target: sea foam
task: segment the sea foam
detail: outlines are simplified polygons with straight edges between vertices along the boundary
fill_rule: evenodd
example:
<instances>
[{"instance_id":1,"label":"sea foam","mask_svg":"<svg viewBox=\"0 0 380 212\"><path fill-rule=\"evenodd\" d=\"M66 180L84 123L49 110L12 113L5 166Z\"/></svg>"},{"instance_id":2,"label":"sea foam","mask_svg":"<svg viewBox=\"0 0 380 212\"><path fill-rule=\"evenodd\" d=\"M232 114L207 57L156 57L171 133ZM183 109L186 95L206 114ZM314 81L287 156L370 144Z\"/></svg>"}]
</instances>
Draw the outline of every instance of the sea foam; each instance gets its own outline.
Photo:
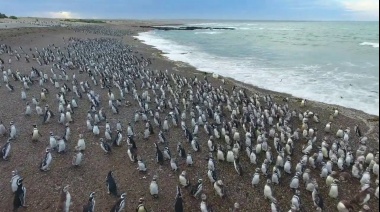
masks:
<instances>
[{"instance_id":1,"label":"sea foam","mask_svg":"<svg viewBox=\"0 0 380 212\"><path fill-rule=\"evenodd\" d=\"M379 48L379 43L369 42L363 42L361 43L360 44L360 45L365 46L372 46L374 48Z\"/></svg>"},{"instance_id":2,"label":"sea foam","mask_svg":"<svg viewBox=\"0 0 380 212\"><path fill-rule=\"evenodd\" d=\"M353 73L346 73L341 69L336 67L332 67L333 71L327 71L319 65L305 65L295 66L291 68L285 67L258 66L258 58L237 58L223 57L208 53L195 46L185 45L162 37L154 31L140 33L136 37L144 43L152 46L164 52L167 57L171 60L185 62L197 68L198 70L217 74L226 77L230 77L245 83L250 84L266 89L289 94L299 97L331 104L335 104L364 111L370 114L379 115L379 97L378 93L370 92L366 84L350 86ZM354 78L369 82L370 76L359 74Z\"/></svg>"}]
</instances>

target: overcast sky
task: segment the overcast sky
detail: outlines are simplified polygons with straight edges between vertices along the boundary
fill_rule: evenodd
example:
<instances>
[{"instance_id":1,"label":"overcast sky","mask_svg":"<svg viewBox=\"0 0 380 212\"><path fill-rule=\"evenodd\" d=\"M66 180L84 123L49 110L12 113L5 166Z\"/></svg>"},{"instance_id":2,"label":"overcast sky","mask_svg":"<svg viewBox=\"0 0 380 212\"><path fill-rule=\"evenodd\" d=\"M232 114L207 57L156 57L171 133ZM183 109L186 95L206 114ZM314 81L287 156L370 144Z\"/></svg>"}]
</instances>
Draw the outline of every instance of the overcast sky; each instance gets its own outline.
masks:
<instances>
[{"instance_id":1,"label":"overcast sky","mask_svg":"<svg viewBox=\"0 0 380 212\"><path fill-rule=\"evenodd\" d=\"M379 4L378 0L0 0L0 12L10 15L21 16L46 17L57 18L96 18L119 19L222 19L267 20L378 20L379 16Z\"/></svg>"}]
</instances>

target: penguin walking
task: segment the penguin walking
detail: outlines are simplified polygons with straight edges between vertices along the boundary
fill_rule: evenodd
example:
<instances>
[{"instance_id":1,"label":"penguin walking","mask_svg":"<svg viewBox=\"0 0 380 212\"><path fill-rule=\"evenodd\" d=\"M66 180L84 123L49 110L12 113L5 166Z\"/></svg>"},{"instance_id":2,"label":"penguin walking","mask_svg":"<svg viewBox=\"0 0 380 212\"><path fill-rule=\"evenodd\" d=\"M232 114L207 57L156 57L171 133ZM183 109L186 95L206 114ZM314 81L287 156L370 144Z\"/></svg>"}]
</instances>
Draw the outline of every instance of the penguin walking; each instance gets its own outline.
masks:
<instances>
[{"instance_id":1,"label":"penguin walking","mask_svg":"<svg viewBox=\"0 0 380 212\"><path fill-rule=\"evenodd\" d=\"M190 182L188 178L187 179L186 171L182 171L182 172L179 177L179 182L181 186L187 188L189 185L190 187Z\"/></svg>"},{"instance_id":2,"label":"penguin walking","mask_svg":"<svg viewBox=\"0 0 380 212\"><path fill-rule=\"evenodd\" d=\"M33 127L32 137L32 141L37 142L35 141L39 141L39 138L42 137L42 136L37 127L38 126L34 124L33 126L34 128Z\"/></svg>"},{"instance_id":3,"label":"penguin walking","mask_svg":"<svg viewBox=\"0 0 380 212\"><path fill-rule=\"evenodd\" d=\"M83 212L95 212L95 202L96 204L95 197L95 192L91 192L89 196L89 198L87 204L83 206Z\"/></svg>"},{"instance_id":4,"label":"penguin walking","mask_svg":"<svg viewBox=\"0 0 380 212\"><path fill-rule=\"evenodd\" d=\"M123 212L126 205L126 193L125 193L121 194L121 195L119 199L114 205L111 210L111 212Z\"/></svg>"},{"instance_id":5,"label":"penguin walking","mask_svg":"<svg viewBox=\"0 0 380 212\"><path fill-rule=\"evenodd\" d=\"M141 172L146 172L147 171L147 167L144 161L140 158L138 158L138 168L137 169Z\"/></svg>"},{"instance_id":6,"label":"penguin walking","mask_svg":"<svg viewBox=\"0 0 380 212\"><path fill-rule=\"evenodd\" d=\"M145 199L141 198L139 199L139 203L137 207L136 208L136 212L148 212L148 211L145 206L144 204L144 200Z\"/></svg>"},{"instance_id":7,"label":"penguin walking","mask_svg":"<svg viewBox=\"0 0 380 212\"><path fill-rule=\"evenodd\" d=\"M260 169L258 168L256 168L251 182L252 186L256 187L259 183L260 179Z\"/></svg>"},{"instance_id":8,"label":"penguin walking","mask_svg":"<svg viewBox=\"0 0 380 212\"><path fill-rule=\"evenodd\" d=\"M225 190L224 185L222 181L223 180L219 180L215 182L213 188L214 186L214 190L217 195L222 198L225 196Z\"/></svg>"},{"instance_id":9,"label":"penguin walking","mask_svg":"<svg viewBox=\"0 0 380 212\"><path fill-rule=\"evenodd\" d=\"M76 167L80 166L81 162L82 164L83 158L83 153L80 151L78 151L73 157L72 161L72 165Z\"/></svg>"},{"instance_id":10,"label":"penguin walking","mask_svg":"<svg viewBox=\"0 0 380 212\"><path fill-rule=\"evenodd\" d=\"M48 171L50 170L50 166L53 158L52 159L51 151L50 153L51 149L50 148L46 148L45 154L43 159L40 165L40 170L43 171Z\"/></svg>"},{"instance_id":11,"label":"penguin walking","mask_svg":"<svg viewBox=\"0 0 380 212\"><path fill-rule=\"evenodd\" d=\"M86 147L84 137L83 139L83 134L79 134L79 138L77 144L78 145L74 148L78 151L84 151Z\"/></svg>"},{"instance_id":12,"label":"penguin walking","mask_svg":"<svg viewBox=\"0 0 380 212\"><path fill-rule=\"evenodd\" d=\"M2 160L6 160L6 162L9 158L11 149L11 141L9 138L7 141L1 148L0 156L4 159Z\"/></svg>"},{"instance_id":13,"label":"penguin walking","mask_svg":"<svg viewBox=\"0 0 380 212\"><path fill-rule=\"evenodd\" d=\"M108 143L104 142L103 138L101 138L100 141L100 145L102 149L105 153L103 154L108 154L112 152L111 149L110 145Z\"/></svg>"},{"instance_id":14,"label":"penguin walking","mask_svg":"<svg viewBox=\"0 0 380 212\"><path fill-rule=\"evenodd\" d=\"M198 198L201 193L202 193L203 189L203 181L202 179L198 179L198 181L196 185L194 185L190 192L193 197Z\"/></svg>"},{"instance_id":15,"label":"penguin walking","mask_svg":"<svg viewBox=\"0 0 380 212\"><path fill-rule=\"evenodd\" d=\"M18 187L18 181L21 177L18 173L18 171L17 170L13 170L12 173L12 177L10 181L11 185L11 189L14 194L17 191Z\"/></svg>"},{"instance_id":16,"label":"penguin walking","mask_svg":"<svg viewBox=\"0 0 380 212\"><path fill-rule=\"evenodd\" d=\"M292 179L290 184L290 188L294 190L297 190L299 187L299 178L300 174L298 171L296 174Z\"/></svg>"},{"instance_id":17,"label":"penguin walking","mask_svg":"<svg viewBox=\"0 0 380 212\"><path fill-rule=\"evenodd\" d=\"M113 196L118 196L117 191L117 186L114 178L113 173L112 171L109 171L106 178L107 193L110 194L115 195Z\"/></svg>"},{"instance_id":18,"label":"penguin walking","mask_svg":"<svg viewBox=\"0 0 380 212\"><path fill-rule=\"evenodd\" d=\"M313 192L312 193L312 197L314 204L315 208L316 207L318 211L322 211L324 208L324 203L321 195L318 189L319 188L314 188Z\"/></svg>"},{"instance_id":19,"label":"penguin walking","mask_svg":"<svg viewBox=\"0 0 380 212\"><path fill-rule=\"evenodd\" d=\"M157 176L153 176L153 178L151 182L149 187L151 196L153 196L153 198L158 198L158 189L159 191L157 181Z\"/></svg>"},{"instance_id":20,"label":"penguin walking","mask_svg":"<svg viewBox=\"0 0 380 212\"><path fill-rule=\"evenodd\" d=\"M10 124L10 139L15 139L17 134L17 131L13 121L11 121Z\"/></svg>"},{"instance_id":21,"label":"penguin walking","mask_svg":"<svg viewBox=\"0 0 380 212\"><path fill-rule=\"evenodd\" d=\"M340 182L336 179L335 178L330 186L329 195L330 197L335 199L337 198L339 193L338 190L338 182Z\"/></svg>"},{"instance_id":22,"label":"penguin walking","mask_svg":"<svg viewBox=\"0 0 380 212\"><path fill-rule=\"evenodd\" d=\"M72 203L71 200L71 195L68 190L69 189L69 185L66 185L62 190L60 196L60 200L59 207L60 211L66 212L70 212L70 207Z\"/></svg>"},{"instance_id":23,"label":"penguin walking","mask_svg":"<svg viewBox=\"0 0 380 212\"><path fill-rule=\"evenodd\" d=\"M15 212L18 208L23 207L27 207L26 204L26 189L23 185L23 178L19 178L18 180L17 178L17 189L14 194L13 207Z\"/></svg>"},{"instance_id":24,"label":"penguin walking","mask_svg":"<svg viewBox=\"0 0 380 212\"><path fill-rule=\"evenodd\" d=\"M270 184L271 186L271 180L267 179L266 185L264 187L264 198L267 199L271 200L273 197L273 195L272 190Z\"/></svg>"},{"instance_id":25,"label":"penguin walking","mask_svg":"<svg viewBox=\"0 0 380 212\"><path fill-rule=\"evenodd\" d=\"M183 202L182 195L181 191L180 186L177 186L176 200L175 203L175 212L182 212L184 211L183 206Z\"/></svg>"}]
</instances>

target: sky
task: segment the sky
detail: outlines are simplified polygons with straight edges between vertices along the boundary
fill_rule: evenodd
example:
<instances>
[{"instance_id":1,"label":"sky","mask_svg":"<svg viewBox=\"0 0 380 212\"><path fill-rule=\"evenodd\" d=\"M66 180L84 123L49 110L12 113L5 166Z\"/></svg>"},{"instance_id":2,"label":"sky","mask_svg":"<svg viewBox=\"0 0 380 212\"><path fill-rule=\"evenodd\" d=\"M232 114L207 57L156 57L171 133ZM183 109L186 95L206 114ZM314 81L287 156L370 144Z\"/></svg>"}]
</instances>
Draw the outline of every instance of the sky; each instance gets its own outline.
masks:
<instances>
[{"instance_id":1,"label":"sky","mask_svg":"<svg viewBox=\"0 0 380 212\"><path fill-rule=\"evenodd\" d=\"M0 0L0 12L9 15L28 17L71 18L123 19L214 19L255 20L317 20L325 21L329 20L366 21L378 21L379 17L379 4L378 0Z\"/></svg>"}]
</instances>

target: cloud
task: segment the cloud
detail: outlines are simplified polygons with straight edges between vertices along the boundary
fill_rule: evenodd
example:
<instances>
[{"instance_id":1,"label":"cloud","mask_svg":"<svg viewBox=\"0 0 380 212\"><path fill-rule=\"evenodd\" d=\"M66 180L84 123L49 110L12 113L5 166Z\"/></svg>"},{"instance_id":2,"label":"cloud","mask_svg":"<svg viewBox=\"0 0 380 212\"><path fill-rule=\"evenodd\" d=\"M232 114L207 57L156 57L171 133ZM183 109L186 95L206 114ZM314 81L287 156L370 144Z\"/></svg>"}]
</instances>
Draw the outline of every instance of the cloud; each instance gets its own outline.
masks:
<instances>
[{"instance_id":1,"label":"cloud","mask_svg":"<svg viewBox=\"0 0 380 212\"><path fill-rule=\"evenodd\" d=\"M365 16L369 17L378 18L379 16L379 4L378 0L340 0L341 5L348 11L356 13L361 16Z\"/></svg>"},{"instance_id":2,"label":"cloud","mask_svg":"<svg viewBox=\"0 0 380 212\"><path fill-rule=\"evenodd\" d=\"M57 12L47 12L43 14L43 17L54 18L63 18L67 19L74 18L80 18L80 15L69 11L59 11Z\"/></svg>"}]
</instances>

